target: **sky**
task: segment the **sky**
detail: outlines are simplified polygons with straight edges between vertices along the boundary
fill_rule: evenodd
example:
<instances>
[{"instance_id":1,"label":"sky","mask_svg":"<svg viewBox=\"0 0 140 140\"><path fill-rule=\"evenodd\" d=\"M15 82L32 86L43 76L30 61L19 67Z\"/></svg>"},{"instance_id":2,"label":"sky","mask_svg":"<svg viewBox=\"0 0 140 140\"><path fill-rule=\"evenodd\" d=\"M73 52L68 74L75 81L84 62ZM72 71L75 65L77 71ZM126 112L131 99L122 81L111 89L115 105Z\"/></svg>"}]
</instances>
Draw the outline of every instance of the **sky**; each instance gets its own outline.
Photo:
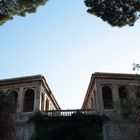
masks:
<instances>
[{"instance_id":1,"label":"sky","mask_svg":"<svg viewBox=\"0 0 140 140\"><path fill-rule=\"evenodd\" d=\"M101 19L89 14L86 12L87 8L84 4L83 0L49 0L45 6L40 6L35 14L29 14L25 17L16 17L12 20L5 23L4 25L0 26L0 79L2 79L32 75L41 74L45 77L48 84L62 109L77 109L81 108L88 86L90 79L92 73L97 72L126 73L133 73L132 68L132 63L140 63L140 41L139 37L140 33L140 24L138 20L132 28L128 26L120 28L116 27L112 27Z\"/></svg>"}]
</instances>

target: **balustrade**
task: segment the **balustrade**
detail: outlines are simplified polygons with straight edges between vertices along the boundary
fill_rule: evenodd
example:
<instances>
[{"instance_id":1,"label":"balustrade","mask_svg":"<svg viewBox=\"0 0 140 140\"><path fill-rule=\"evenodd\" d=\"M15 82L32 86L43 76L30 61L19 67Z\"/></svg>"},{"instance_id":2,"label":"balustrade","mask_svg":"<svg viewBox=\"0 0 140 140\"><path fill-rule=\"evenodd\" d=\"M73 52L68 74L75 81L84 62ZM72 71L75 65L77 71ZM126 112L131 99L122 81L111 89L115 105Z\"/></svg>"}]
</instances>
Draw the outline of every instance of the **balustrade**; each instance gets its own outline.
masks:
<instances>
[{"instance_id":1,"label":"balustrade","mask_svg":"<svg viewBox=\"0 0 140 140\"><path fill-rule=\"evenodd\" d=\"M74 114L79 114L77 113L81 114L92 115L90 114L95 114L99 113L95 110L88 110L90 109L85 110L79 109L75 109L77 110L53 110L45 111L41 111L42 114L45 115L52 117L63 117L61 116L65 117L72 116ZM17 121L26 121L35 113L33 112L24 112L22 113L17 113L16 118Z\"/></svg>"}]
</instances>

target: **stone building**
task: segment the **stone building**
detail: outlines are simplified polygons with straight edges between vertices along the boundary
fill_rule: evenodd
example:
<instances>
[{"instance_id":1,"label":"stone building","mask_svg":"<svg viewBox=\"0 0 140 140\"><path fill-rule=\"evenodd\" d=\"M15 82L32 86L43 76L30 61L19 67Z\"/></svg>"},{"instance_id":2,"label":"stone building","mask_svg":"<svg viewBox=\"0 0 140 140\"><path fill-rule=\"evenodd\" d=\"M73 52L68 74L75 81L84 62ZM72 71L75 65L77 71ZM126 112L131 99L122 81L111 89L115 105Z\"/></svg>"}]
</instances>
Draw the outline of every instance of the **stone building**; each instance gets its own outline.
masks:
<instances>
[{"instance_id":1,"label":"stone building","mask_svg":"<svg viewBox=\"0 0 140 140\"><path fill-rule=\"evenodd\" d=\"M87 91L82 107L82 109L96 109L104 111L106 110L109 111L113 110L115 107L116 106L112 104L115 102L117 102L121 99L126 98L137 99L137 103L138 102L140 101L140 75L130 74L126 74L108 73L96 73L92 74L91 78Z\"/></svg>"},{"instance_id":2,"label":"stone building","mask_svg":"<svg viewBox=\"0 0 140 140\"><path fill-rule=\"evenodd\" d=\"M23 140L28 140L32 133L33 129L33 125L30 125L26 123L26 122L32 114L36 111L41 111L56 110L60 110L60 107L55 98L45 79L42 75L36 75L32 76L23 77L8 79L0 80L0 90L7 93L11 93L15 94L17 107L16 112L16 118L18 139Z\"/></svg>"},{"instance_id":3,"label":"stone building","mask_svg":"<svg viewBox=\"0 0 140 140\"><path fill-rule=\"evenodd\" d=\"M140 103L140 75L132 74L103 73L94 73L91 77L89 85L84 99L83 104L81 109L69 110L62 110L56 100L44 77L40 75L36 75L32 76L0 80L0 90L1 90L7 93L11 93L15 94L17 107L16 116L17 132L17 136L16 136L18 140L29 140L33 132L34 124L26 123L28 119L32 116L35 111L40 111L49 117L51 121L54 119L54 123L48 123L48 131L52 130L51 131L52 136L54 136L54 132L58 132L57 133L54 138L67 140L67 136L61 136L66 135L71 136L69 138L73 139L73 134L75 139L79 139L77 137L78 135L80 140L90 140L84 134L85 132L88 136L90 132L92 134L92 127L90 127L90 131L88 125L81 127L77 121L70 120L72 116L78 113L89 115L93 115L97 113L103 114L109 117L109 120L105 121L103 125L103 131L102 135L104 140L140 140L140 123L128 120L126 115L126 120L122 119L115 114L114 115L114 110L117 110L117 106L115 103L120 103L121 100L133 99L136 103L136 105L139 109ZM52 117L56 117L55 119ZM81 133L81 137L79 136Z\"/></svg>"},{"instance_id":4,"label":"stone building","mask_svg":"<svg viewBox=\"0 0 140 140\"><path fill-rule=\"evenodd\" d=\"M140 104L140 75L134 74L104 73L93 73L91 77L90 81L84 101L82 107L82 109L91 109L96 110L101 113L107 115L110 119L110 121L107 121L104 125L104 131L103 136L104 140L135 140L140 139L139 133L140 131L140 124L136 122L128 120L128 116L126 116L126 120L120 118L118 114L115 113L115 110L117 110L121 103L121 101L126 100L134 100L137 107L139 108Z\"/></svg>"}]
</instances>

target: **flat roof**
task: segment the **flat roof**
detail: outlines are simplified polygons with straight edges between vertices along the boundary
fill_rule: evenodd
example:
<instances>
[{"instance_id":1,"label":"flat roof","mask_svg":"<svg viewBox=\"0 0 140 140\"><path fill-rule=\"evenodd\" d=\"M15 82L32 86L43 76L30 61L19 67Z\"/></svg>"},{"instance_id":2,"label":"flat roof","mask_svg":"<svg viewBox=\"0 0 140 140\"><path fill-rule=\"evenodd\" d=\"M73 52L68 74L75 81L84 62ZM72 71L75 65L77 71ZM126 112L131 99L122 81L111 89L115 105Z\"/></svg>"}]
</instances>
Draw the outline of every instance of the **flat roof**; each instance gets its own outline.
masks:
<instances>
[{"instance_id":1,"label":"flat roof","mask_svg":"<svg viewBox=\"0 0 140 140\"><path fill-rule=\"evenodd\" d=\"M61 109L54 96L52 93L52 92L47 83L45 77L40 74L36 75L26 76L13 78L3 79L0 80L0 86L11 85L18 84L27 83L39 81L42 82L43 85L47 90L49 94L50 98L57 108Z\"/></svg>"},{"instance_id":2,"label":"flat roof","mask_svg":"<svg viewBox=\"0 0 140 140\"><path fill-rule=\"evenodd\" d=\"M1 79L0 81L0 85L9 84L13 84L27 82L39 80L42 80L43 76L39 74L37 75L28 76L18 77L13 78Z\"/></svg>"},{"instance_id":3,"label":"flat roof","mask_svg":"<svg viewBox=\"0 0 140 140\"><path fill-rule=\"evenodd\" d=\"M126 80L124 79L129 80L134 80L138 79L136 80L140 79L140 75L138 74L134 74L120 73L106 73L100 72L96 72L92 74L91 79L97 79L95 78L104 79L121 79Z\"/></svg>"},{"instance_id":4,"label":"flat roof","mask_svg":"<svg viewBox=\"0 0 140 140\"><path fill-rule=\"evenodd\" d=\"M85 95L82 107L83 109L85 107L87 100L89 96L90 91L94 83L95 79L110 79L114 80L112 79L117 80L140 80L140 75L138 74L134 74L120 73L108 73L100 72L96 72L92 74L91 77L87 90L86 95Z\"/></svg>"}]
</instances>

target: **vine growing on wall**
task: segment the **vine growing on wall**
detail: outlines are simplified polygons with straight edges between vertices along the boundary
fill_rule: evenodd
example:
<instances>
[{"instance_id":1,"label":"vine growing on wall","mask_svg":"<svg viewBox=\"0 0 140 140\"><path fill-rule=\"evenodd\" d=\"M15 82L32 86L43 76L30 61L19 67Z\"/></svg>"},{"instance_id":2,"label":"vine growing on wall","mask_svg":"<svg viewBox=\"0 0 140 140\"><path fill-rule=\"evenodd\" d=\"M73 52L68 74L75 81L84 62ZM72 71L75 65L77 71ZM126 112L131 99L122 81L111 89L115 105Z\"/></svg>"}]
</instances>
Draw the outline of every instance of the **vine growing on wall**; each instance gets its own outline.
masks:
<instances>
[{"instance_id":1,"label":"vine growing on wall","mask_svg":"<svg viewBox=\"0 0 140 140\"><path fill-rule=\"evenodd\" d=\"M113 111L117 114L119 114L122 119L127 120L128 120L136 122L140 122L140 107L138 103L137 104L137 100L132 98L133 99L127 98L122 100L115 102L117 103L114 103L116 107L117 108Z\"/></svg>"},{"instance_id":2,"label":"vine growing on wall","mask_svg":"<svg viewBox=\"0 0 140 140\"><path fill-rule=\"evenodd\" d=\"M15 133L15 117L16 109L15 98L13 94L4 93L3 91L0 91L0 139L3 140L5 138L9 137L11 133Z\"/></svg>"},{"instance_id":3,"label":"vine growing on wall","mask_svg":"<svg viewBox=\"0 0 140 140\"><path fill-rule=\"evenodd\" d=\"M104 116L94 115L86 115L78 113L79 114L74 114L71 116L64 116L66 117L61 116L53 117L45 115L43 115L39 112L36 112L34 116L30 118L29 122L33 122L35 126L34 132L32 136L31 140L66 140L70 139L75 140L77 139L82 140L89 140L93 139L98 140L102 140L102 127L104 120Z\"/></svg>"}]
</instances>

